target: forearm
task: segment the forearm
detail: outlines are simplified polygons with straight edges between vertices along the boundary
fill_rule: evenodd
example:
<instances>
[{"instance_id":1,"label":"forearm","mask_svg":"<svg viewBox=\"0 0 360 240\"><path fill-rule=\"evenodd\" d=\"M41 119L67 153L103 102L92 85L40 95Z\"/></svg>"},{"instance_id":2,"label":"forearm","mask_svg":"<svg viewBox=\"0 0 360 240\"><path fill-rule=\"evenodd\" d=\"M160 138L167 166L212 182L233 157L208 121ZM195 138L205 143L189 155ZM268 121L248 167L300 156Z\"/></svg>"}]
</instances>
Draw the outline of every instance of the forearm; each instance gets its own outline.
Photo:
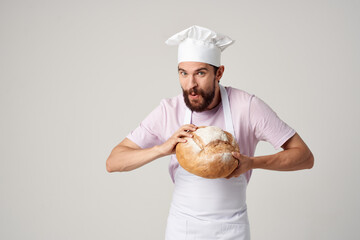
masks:
<instances>
[{"instance_id":1,"label":"forearm","mask_svg":"<svg viewBox=\"0 0 360 240\"><path fill-rule=\"evenodd\" d=\"M254 169L258 168L270 170L287 171L292 171L304 169L308 169L312 168L314 162L314 158L310 150L301 148L291 148L272 155L255 157L251 158L253 162L252 166Z\"/></svg>"},{"instance_id":2,"label":"forearm","mask_svg":"<svg viewBox=\"0 0 360 240\"><path fill-rule=\"evenodd\" d=\"M108 172L115 172L130 171L140 167L158 158L162 157L161 153L158 146L155 146L151 148L143 149L140 148L138 149L131 148L127 146L118 146L114 148L106 162L106 167Z\"/></svg>"},{"instance_id":3,"label":"forearm","mask_svg":"<svg viewBox=\"0 0 360 240\"><path fill-rule=\"evenodd\" d=\"M188 124L182 126L165 142L159 145L150 148L144 149L140 148L137 144L126 138L118 145L113 149L111 153L106 162L106 167L108 172L113 172L130 171L140 167L158 158L166 156L175 153L175 148L178 142L187 142L183 137L192 137L191 132L196 130L196 126L192 124Z\"/></svg>"}]
</instances>

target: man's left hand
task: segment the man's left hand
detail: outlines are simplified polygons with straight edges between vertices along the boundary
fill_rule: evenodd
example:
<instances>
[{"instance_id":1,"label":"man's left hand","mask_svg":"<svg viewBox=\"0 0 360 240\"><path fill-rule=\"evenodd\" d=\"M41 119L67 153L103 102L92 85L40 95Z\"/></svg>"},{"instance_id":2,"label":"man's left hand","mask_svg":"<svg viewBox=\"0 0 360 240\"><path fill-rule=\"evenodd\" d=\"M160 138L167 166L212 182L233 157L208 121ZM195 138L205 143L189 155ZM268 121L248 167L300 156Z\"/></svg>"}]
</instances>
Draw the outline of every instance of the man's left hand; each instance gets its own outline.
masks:
<instances>
[{"instance_id":1,"label":"man's left hand","mask_svg":"<svg viewBox=\"0 0 360 240\"><path fill-rule=\"evenodd\" d=\"M237 152L232 152L232 154L239 162L238 167L227 177L225 178L229 179L233 177L238 177L242 174L252 169L253 163L253 159L252 159L249 157L241 154Z\"/></svg>"}]
</instances>

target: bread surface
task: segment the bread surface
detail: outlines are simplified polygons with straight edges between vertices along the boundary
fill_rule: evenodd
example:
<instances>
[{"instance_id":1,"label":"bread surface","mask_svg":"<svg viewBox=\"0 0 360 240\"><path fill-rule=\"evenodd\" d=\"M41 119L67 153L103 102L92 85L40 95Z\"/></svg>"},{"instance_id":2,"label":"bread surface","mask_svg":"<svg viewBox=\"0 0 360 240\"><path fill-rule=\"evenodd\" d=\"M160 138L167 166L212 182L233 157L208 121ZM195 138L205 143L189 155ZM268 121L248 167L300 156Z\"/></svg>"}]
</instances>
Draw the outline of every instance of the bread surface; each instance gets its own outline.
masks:
<instances>
[{"instance_id":1,"label":"bread surface","mask_svg":"<svg viewBox=\"0 0 360 240\"><path fill-rule=\"evenodd\" d=\"M180 165L189 172L201 177L213 179L216 178L221 178L229 176L235 169L238 165L238 160L232 156L232 152L239 152L239 148L233 136L229 133L217 127L211 126L203 126L192 132L193 138L186 137L187 141L186 143L178 143L176 147L176 156Z\"/></svg>"}]
</instances>

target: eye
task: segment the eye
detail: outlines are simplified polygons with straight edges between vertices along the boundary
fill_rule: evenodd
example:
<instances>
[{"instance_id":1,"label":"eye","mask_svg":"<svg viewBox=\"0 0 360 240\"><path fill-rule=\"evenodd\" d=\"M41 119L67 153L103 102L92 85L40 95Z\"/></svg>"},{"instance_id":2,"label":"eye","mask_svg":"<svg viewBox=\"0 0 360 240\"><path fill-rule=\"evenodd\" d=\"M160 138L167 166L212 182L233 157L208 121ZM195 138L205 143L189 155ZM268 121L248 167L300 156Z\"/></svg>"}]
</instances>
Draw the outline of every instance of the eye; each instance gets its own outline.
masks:
<instances>
[{"instance_id":1,"label":"eye","mask_svg":"<svg viewBox=\"0 0 360 240\"><path fill-rule=\"evenodd\" d=\"M180 71L180 75L185 76L187 75L187 73L183 71Z\"/></svg>"},{"instance_id":2,"label":"eye","mask_svg":"<svg viewBox=\"0 0 360 240\"><path fill-rule=\"evenodd\" d=\"M205 72L198 72L197 74L200 76L204 76L205 74Z\"/></svg>"}]
</instances>

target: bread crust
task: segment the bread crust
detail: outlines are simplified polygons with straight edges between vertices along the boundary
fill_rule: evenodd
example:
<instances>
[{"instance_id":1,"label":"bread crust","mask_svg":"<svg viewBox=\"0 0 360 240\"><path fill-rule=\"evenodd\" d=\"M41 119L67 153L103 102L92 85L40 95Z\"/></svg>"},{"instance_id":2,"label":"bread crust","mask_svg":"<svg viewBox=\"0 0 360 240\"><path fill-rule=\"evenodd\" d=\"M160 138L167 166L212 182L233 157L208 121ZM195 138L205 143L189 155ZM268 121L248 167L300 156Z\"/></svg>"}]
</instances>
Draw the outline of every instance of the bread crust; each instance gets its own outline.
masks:
<instances>
[{"instance_id":1,"label":"bread crust","mask_svg":"<svg viewBox=\"0 0 360 240\"><path fill-rule=\"evenodd\" d=\"M239 152L239 148L233 136L228 131L222 131L226 134L228 141L224 141L219 139L210 142L206 145L200 136L194 130L193 134L193 138L187 138L187 143L178 143L176 147L176 156L180 165L189 172L202 177L211 179L227 177L238 167L238 160L232 156L232 152ZM207 126L202 126L197 128L199 129Z\"/></svg>"}]
</instances>

